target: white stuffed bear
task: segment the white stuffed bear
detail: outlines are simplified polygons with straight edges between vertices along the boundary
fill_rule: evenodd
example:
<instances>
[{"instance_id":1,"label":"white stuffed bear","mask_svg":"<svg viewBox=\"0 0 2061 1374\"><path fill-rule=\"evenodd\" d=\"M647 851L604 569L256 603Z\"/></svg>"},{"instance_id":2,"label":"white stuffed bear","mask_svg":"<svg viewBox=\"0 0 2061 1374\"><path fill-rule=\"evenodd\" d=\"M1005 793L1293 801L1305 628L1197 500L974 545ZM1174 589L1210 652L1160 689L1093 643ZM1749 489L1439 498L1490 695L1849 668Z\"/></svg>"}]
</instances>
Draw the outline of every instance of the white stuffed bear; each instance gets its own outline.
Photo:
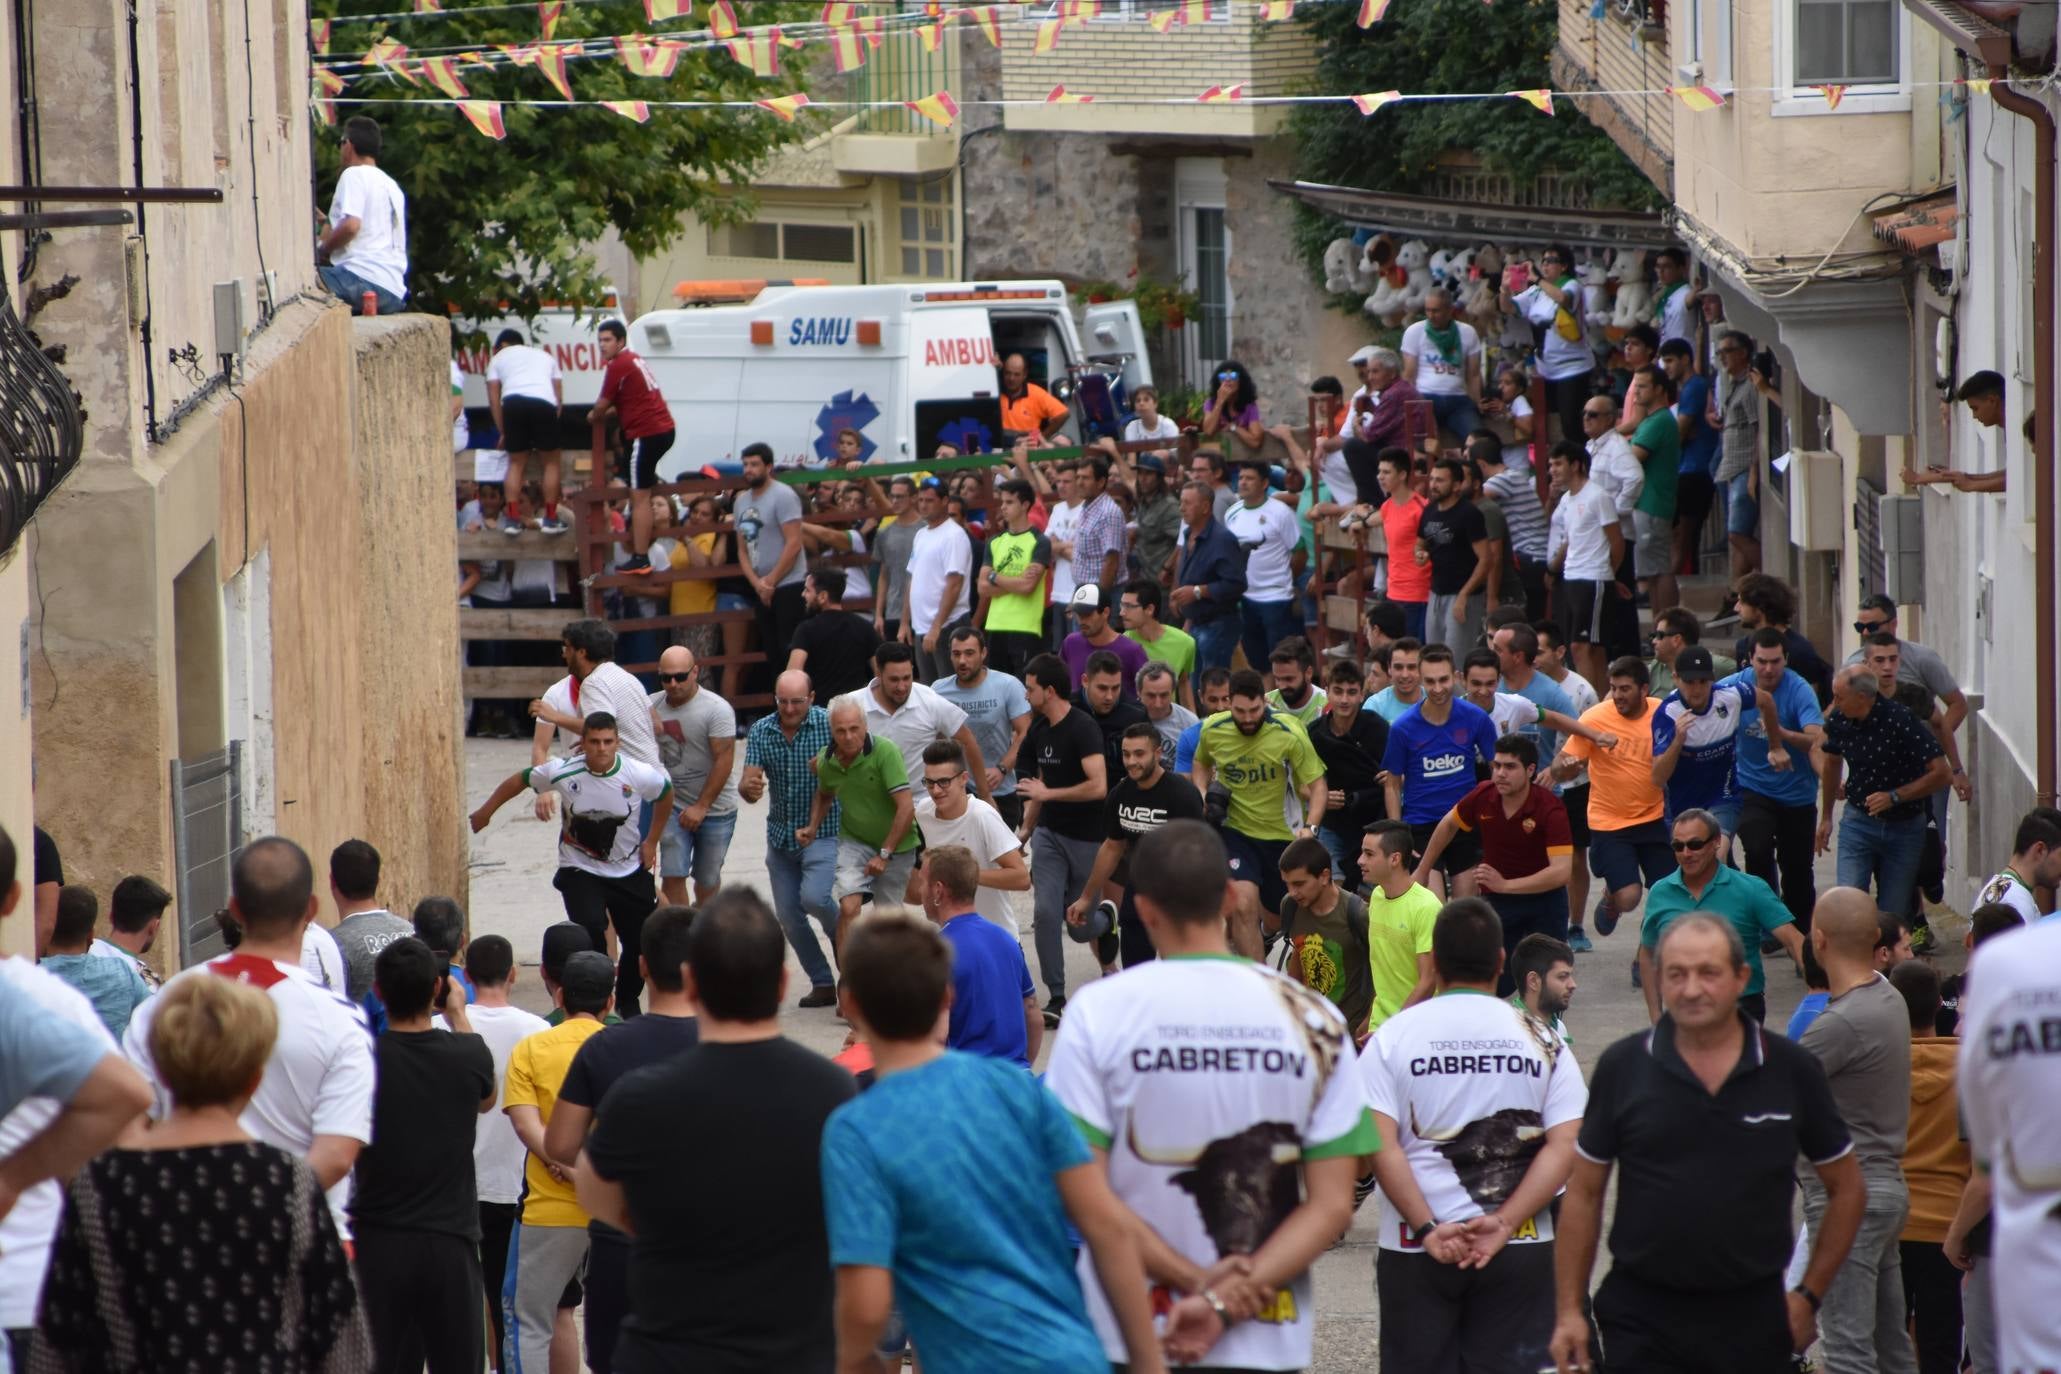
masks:
<instances>
[{"instance_id":1,"label":"white stuffed bear","mask_svg":"<svg viewBox=\"0 0 2061 1374\"><path fill-rule=\"evenodd\" d=\"M1610 263L1609 276L1618 283L1611 323L1615 328L1626 329L1638 324L1650 322L1651 294L1645 279L1646 253L1642 250L1626 248L1618 250Z\"/></svg>"},{"instance_id":2,"label":"white stuffed bear","mask_svg":"<svg viewBox=\"0 0 2061 1374\"><path fill-rule=\"evenodd\" d=\"M1463 313L1485 339L1499 338L1503 328L1503 316L1499 296L1504 258L1502 251L1492 243L1485 243L1473 252L1473 280L1467 288L1462 305Z\"/></svg>"},{"instance_id":3,"label":"white stuffed bear","mask_svg":"<svg viewBox=\"0 0 2061 1374\"><path fill-rule=\"evenodd\" d=\"M1434 288L1446 288L1449 284L1450 261L1453 255L1452 250L1443 248L1434 252L1429 259L1428 268Z\"/></svg>"},{"instance_id":4,"label":"white stuffed bear","mask_svg":"<svg viewBox=\"0 0 2061 1374\"><path fill-rule=\"evenodd\" d=\"M1471 290L1476 250L1470 247L1453 252L1449 257L1444 277L1439 283L1449 292L1457 310L1464 303L1467 293Z\"/></svg>"},{"instance_id":5,"label":"white stuffed bear","mask_svg":"<svg viewBox=\"0 0 2061 1374\"><path fill-rule=\"evenodd\" d=\"M1429 268L1430 252L1427 244L1419 240L1409 240L1397 250L1394 262L1383 284L1387 291L1377 288L1369 310L1390 327L1398 327L1408 315L1419 312L1433 282Z\"/></svg>"},{"instance_id":6,"label":"white stuffed bear","mask_svg":"<svg viewBox=\"0 0 2061 1374\"><path fill-rule=\"evenodd\" d=\"M1363 294L1374 286L1374 277L1364 269L1361 248L1351 238L1339 238L1327 244L1323 257L1326 290L1336 293Z\"/></svg>"},{"instance_id":7,"label":"white stuffed bear","mask_svg":"<svg viewBox=\"0 0 2061 1374\"><path fill-rule=\"evenodd\" d=\"M1612 312L1607 285L1609 267L1601 257L1589 257L1578 265L1576 275L1581 289L1583 309L1580 313L1585 329L1585 336L1592 350L1600 354L1606 354L1611 344L1604 329L1612 323Z\"/></svg>"}]
</instances>

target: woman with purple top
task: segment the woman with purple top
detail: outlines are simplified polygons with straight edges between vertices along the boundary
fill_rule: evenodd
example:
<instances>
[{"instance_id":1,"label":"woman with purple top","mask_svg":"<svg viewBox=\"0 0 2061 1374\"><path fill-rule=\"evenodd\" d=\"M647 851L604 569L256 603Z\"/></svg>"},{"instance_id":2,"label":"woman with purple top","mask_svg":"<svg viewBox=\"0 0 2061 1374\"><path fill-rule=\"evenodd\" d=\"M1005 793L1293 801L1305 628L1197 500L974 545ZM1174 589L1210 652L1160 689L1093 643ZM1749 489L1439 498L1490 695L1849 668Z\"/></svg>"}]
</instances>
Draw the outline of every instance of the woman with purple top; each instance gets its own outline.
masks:
<instances>
[{"instance_id":1,"label":"woman with purple top","mask_svg":"<svg viewBox=\"0 0 2061 1374\"><path fill-rule=\"evenodd\" d=\"M1232 463L1256 461L1265 438L1256 385L1242 363L1227 359L1215 371L1214 389L1206 405L1201 426L1202 437L1219 439L1226 461Z\"/></svg>"}]
</instances>

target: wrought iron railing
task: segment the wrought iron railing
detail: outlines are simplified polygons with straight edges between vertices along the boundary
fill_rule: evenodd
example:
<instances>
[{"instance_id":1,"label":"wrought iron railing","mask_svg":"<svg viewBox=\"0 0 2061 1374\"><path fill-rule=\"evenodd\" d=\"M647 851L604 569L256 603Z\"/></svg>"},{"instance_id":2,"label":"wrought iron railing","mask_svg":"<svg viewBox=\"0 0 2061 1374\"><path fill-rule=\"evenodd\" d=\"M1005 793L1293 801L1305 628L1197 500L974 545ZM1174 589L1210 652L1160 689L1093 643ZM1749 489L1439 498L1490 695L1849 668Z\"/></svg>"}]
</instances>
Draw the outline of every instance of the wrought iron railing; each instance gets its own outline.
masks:
<instances>
[{"instance_id":1,"label":"wrought iron railing","mask_svg":"<svg viewBox=\"0 0 2061 1374\"><path fill-rule=\"evenodd\" d=\"M83 442L83 418L77 397L67 379L43 351L16 310L8 283L0 278L0 554L5 554L19 539L39 505L46 500L80 459Z\"/></svg>"}]
</instances>

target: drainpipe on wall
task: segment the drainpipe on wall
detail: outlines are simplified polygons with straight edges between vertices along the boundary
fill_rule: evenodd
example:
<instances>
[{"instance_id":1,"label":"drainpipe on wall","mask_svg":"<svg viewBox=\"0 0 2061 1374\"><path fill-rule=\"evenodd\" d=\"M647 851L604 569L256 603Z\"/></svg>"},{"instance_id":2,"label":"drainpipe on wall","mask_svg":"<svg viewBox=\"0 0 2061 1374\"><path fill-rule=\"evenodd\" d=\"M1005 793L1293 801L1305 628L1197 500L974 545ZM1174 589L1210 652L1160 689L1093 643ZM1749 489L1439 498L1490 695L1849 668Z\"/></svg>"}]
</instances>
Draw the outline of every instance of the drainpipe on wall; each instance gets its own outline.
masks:
<instances>
[{"instance_id":1,"label":"drainpipe on wall","mask_svg":"<svg viewBox=\"0 0 2061 1374\"><path fill-rule=\"evenodd\" d=\"M2045 103L2010 88L2008 66L1993 62L1988 65L1995 103L2032 122L2036 140L2035 240L2033 301L2034 407L2036 418L2033 446L2035 561L2039 583L2035 597L2037 804L2053 806L2056 799L2056 627L2055 434L2057 421L2054 337L2056 301L2056 214L2055 191L2056 123Z\"/></svg>"}]
</instances>

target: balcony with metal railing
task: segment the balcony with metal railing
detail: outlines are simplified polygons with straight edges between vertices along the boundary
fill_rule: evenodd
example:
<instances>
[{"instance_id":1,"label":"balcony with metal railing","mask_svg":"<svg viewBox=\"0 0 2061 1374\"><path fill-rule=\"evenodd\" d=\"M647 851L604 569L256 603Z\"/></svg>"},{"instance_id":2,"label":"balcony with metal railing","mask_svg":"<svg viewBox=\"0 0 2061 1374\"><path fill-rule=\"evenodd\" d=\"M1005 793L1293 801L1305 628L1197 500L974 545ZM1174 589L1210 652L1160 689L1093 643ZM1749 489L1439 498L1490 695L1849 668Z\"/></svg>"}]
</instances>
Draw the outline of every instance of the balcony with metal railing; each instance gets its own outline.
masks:
<instances>
[{"instance_id":1,"label":"balcony with metal railing","mask_svg":"<svg viewBox=\"0 0 2061 1374\"><path fill-rule=\"evenodd\" d=\"M945 129L903 103L953 89L958 74L957 45L961 37L948 28L934 50L926 48L917 30L904 27L884 33L864 64L848 77L849 98L865 105L832 139L831 156L836 171L848 175L920 176L944 171L956 165L959 138L958 125Z\"/></svg>"}]
</instances>

